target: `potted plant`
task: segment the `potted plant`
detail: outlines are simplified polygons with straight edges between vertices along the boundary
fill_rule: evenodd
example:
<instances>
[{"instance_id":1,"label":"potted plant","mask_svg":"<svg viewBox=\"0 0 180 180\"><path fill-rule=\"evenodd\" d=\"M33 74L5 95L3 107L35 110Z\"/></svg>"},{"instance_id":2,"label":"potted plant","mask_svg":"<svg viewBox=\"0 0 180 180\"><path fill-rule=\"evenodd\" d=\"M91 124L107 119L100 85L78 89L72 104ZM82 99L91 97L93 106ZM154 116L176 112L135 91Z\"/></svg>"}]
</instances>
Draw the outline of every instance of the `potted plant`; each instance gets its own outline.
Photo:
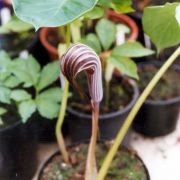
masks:
<instances>
[{"instance_id":1,"label":"potted plant","mask_svg":"<svg viewBox=\"0 0 180 180\"><path fill-rule=\"evenodd\" d=\"M62 96L62 89L56 83L60 73L59 68L59 64L56 60L56 62L49 63L45 66L42 69L40 65L31 55L26 59L20 58L14 59L17 67L13 70L13 74L24 83L24 88L31 93L32 97L26 103L26 101L19 105L20 112L22 112L21 116L24 122L30 117L33 119L33 123L37 126L35 130L35 134L40 142L47 142L55 140L55 135L54 131L56 123L56 119L58 115ZM28 72L27 70L28 67Z\"/></svg>"},{"instance_id":2,"label":"potted plant","mask_svg":"<svg viewBox=\"0 0 180 180\"><path fill-rule=\"evenodd\" d=\"M79 30L81 34L81 36L84 36L87 31L89 31L87 27L85 26L90 26L89 29L91 29L91 24L93 24L92 20L95 21L103 16L104 13L106 13L105 16L106 16L112 21L117 23L118 24L122 24L126 25L129 29L129 31L127 35L126 36L128 41L133 41L137 39L138 33L138 28L135 22L129 17L127 15L118 13L118 12L122 12L121 9L117 12L110 10L106 11L106 8L112 8L116 10L119 9L115 6L119 6L114 2L113 1L111 6L109 3L108 7L104 7L104 3L100 2L99 3L99 4L91 11L87 13L70 25L71 27L71 33L72 33L77 30L73 30L74 27L79 27ZM64 26L62 27L51 28L53 27L42 28L40 32L40 38L41 42L45 48L46 48L50 55L50 56L53 60L58 58L58 44L61 43L65 43L65 32L68 28Z\"/></svg>"},{"instance_id":3,"label":"potted plant","mask_svg":"<svg viewBox=\"0 0 180 180\"><path fill-rule=\"evenodd\" d=\"M151 93L139 112L134 122L133 126L136 131L150 137L155 137L165 135L173 131L176 127L177 122L179 113L180 99L180 87L178 83L180 75L180 69L176 66L172 66L163 77ZM141 80L139 82L139 86L141 93L147 84L157 71L162 64L156 61L153 62L143 63L139 65L139 75Z\"/></svg>"},{"instance_id":4,"label":"potted plant","mask_svg":"<svg viewBox=\"0 0 180 180\"><path fill-rule=\"evenodd\" d=\"M93 176L96 176L95 163L95 157L94 153L96 141L97 133L97 129L98 109L98 104L101 99L101 95L97 97L96 95L97 95L95 90L100 90L101 92L101 81L99 78L101 75L100 65L98 65L97 69L93 69L90 67L86 69L88 74L89 74L89 77L93 77L94 79L93 81L95 82L96 74L98 77L98 81L96 82L96 86L92 85L93 88L90 88L90 93L92 100L92 106L94 107L93 114L93 131L89 149L88 152L87 168L86 173L86 178L91 180ZM64 145L64 141L60 132L59 134L59 129L61 129L63 119L67 102L68 93L68 84L67 80L65 80L62 85L64 88L62 103L61 108L61 113L58 120L56 128L56 132L57 138L59 145L63 145L64 146L59 146L62 153L63 158L66 163L70 162L69 161L68 153L67 152ZM30 3L24 4L25 6L18 11L19 8L16 9L21 18L23 18L22 16L23 12L19 12L22 10L24 11L29 5L32 6L36 5L35 1L34 3ZM56 16L55 16L53 21L48 21L44 22L44 25L53 26L51 25L57 26ZM36 27L41 26L40 21L38 24L37 22L36 15L36 11L31 14L31 17L34 16L35 19L33 21ZM70 44L69 27L68 27L66 35L66 38L67 48ZM72 8L70 1L69 1L64 4L63 4L67 9L71 7ZM69 79L72 84L75 85L73 82L74 75L72 76L70 75L68 79ZM93 55L95 55L94 62L96 64L97 57L94 53L90 48L90 53L93 53ZM18 2L14 1L15 8L19 6L17 5L21 5L23 4L18 4ZM59 25L63 25L63 20L65 19L61 19L62 21L58 21ZM64 70L63 72L68 77L67 72L73 72L74 71L67 70L66 74ZM75 14L73 18L73 19L78 17L79 15ZM65 56L63 56L65 59L68 58L68 51L65 58ZM80 71L83 69L75 69L78 74L78 70ZM91 5L92 8L95 3L97 3L97 1ZM70 67L68 64L65 69ZM29 19L30 18L26 19L25 17L26 20L31 20L31 18ZM66 18L66 23L69 22ZM72 21L72 17L71 16L70 21ZM88 2L82 2L85 4ZM81 59L85 62L85 59ZM96 71L96 73L92 73L94 72L94 70ZM90 78L89 80L90 84L91 84ZM78 85L74 87L78 88ZM79 8L82 6L78 6ZM78 67L81 68L82 66Z\"/></svg>"},{"instance_id":5,"label":"potted plant","mask_svg":"<svg viewBox=\"0 0 180 180\"><path fill-rule=\"evenodd\" d=\"M24 112L18 113L18 106L31 98L31 95L24 91L20 86L22 82L18 78L11 73L13 68L15 71L14 63L6 53L0 50L0 148L0 179L31 179L33 175L36 171L37 165L37 143L33 132L36 127L31 123L32 119L28 117L29 121L25 124L23 122L20 115ZM31 109L26 109L27 111Z\"/></svg>"},{"instance_id":6,"label":"potted plant","mask_svg":"<svg viewBox=\"0 0 180 180\"><path fill-rule=\"evenodd\" d=\"M0 49L7 51L10 55L12 57L17 57L21 51L26 50L30 50L35 43L36 37L35 39L35 34L31 25L20 20L15 16L12 16L8 22L0 26Z\"/></svg>"},{"instance_id":7,"label":"potted plant","mask_svg":"<svg viewBox=\"0 0 180 180\"><path fill-rule=\"evenodd\" d=\"M133 78L138 79L138 76L136 70L136 66L130 58L135 57L141 57L149 55L153 53L152 51L144 48L140 43L136 42L127 42L120 45L115 45L117 40L117 32L116 30L118 25L106 19L102 19L97 22L95 29L95 33L90 33L83 37L82 42L90 46L100 55L103 66L104 64L103 73L103 80L104 97L101 104L99 122L99 140L111 140L115 137L125 118L135 102L138 97L138 90L134 82L128 78L123 75L126 75ZM91 135L91 108L88 102L80 97L76 93L71 96L67 110L69 114L68 123L69 131L71 139L74 141L88 140ZM85 79L81 76L78 81L81 86L83 90L87 91L87 87ZM124 145L128 145L128 135L126 141L124 141ZM112 33L108 35L105 35L107 31ZM120 75L118 71L122 72ZM114 68L116 70L114 73Z\"/></svg>"}]
</instances>

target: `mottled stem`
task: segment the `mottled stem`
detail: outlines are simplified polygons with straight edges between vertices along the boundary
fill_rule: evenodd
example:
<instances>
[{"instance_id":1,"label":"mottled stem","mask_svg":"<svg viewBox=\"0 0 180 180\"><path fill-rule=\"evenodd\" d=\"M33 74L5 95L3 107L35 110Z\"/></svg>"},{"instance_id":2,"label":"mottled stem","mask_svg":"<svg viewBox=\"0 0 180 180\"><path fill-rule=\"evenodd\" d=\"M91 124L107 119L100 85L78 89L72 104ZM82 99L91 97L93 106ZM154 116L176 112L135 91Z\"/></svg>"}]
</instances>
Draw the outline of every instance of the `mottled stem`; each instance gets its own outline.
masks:
<instances>
[{"instance_id":1,"label":"mottled stem","mask_svg":"<svg viewBox=\"0 0 180 180\"><path fill-rule=\"evenodd\" d=\"M88 151L88 153L86 165L85 180L95 180L97 179L97 175L96 158L95 154L96 148L97 136L98 130L98 126L99 110L99 103L91 102L92 104L92 134Z\"/></svg>"}]
</instances>

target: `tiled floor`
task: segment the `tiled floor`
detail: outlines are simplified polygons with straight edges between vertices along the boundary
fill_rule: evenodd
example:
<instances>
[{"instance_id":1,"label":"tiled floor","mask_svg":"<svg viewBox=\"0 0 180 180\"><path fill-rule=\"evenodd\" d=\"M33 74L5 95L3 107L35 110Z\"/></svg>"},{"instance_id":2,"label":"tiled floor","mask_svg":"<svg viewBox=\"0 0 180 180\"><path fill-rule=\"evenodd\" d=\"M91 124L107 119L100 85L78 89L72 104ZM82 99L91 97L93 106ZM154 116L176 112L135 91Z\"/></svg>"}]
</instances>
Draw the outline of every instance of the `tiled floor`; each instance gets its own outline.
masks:
<instances>
[{"instance_id":1,"label":"tiled floor","mask_svg":"<svg viewBox=\"0 0 180 180\"><path fill-rule=\"evenodd\" d=\"M149 171L151 178L151 180L180 180L180 117L179 120L176 130L172 133L166 136L158 138L151 139L149 138L145 138L138 134L134 132L132 134L131 138L132 146L138 153L145 163ZM39 145L39 161L40 167L42 163L43 162L56 150L58 149L57 145L55 144L41 144L43 145ZM32 179L35 180L37 179L36 176Z\"/></svg>"}]
</instances>

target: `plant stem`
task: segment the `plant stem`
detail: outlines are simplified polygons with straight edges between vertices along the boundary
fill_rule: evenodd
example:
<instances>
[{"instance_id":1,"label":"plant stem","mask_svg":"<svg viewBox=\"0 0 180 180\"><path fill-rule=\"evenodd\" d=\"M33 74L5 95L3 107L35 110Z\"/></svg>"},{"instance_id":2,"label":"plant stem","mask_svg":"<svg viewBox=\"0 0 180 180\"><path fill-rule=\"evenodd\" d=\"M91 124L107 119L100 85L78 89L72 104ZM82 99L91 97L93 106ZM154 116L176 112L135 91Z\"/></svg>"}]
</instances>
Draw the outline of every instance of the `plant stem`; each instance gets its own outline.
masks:
<instances>
[{"instance_id":1,"label":"plant stem","mask_svg":"<svg viewBox=\"0 0 180 180\"><path fill-rule=\"evenodd\" d=\"M107 173L109 167L122 141L130 126L133 121L134 118L145 101L148 96L151 92L152 90L163 75L170 66L180 54L180 45L176 50L164 64L156 74L145 89L139 98L131 111L125 121L122 127L118 133L114 142L106 157L100 170L98 176L97 180L103 180L105 177Z\"/></svg>"},{"instance_id":2,"label":"plant stem","mask_svg":"<svg viewBox=\"0 0 180 180\"><path fill-rule=\"evenodd\" d=\"M109 92L110 94L109 89L109 81L105 81L105 105L109 110Z\"/></svg>"},{"instance_id":3,"label":"plant stem","mask_svg":"<svg viewBox=\"0 0 180 180\"><path fill-rule=\"evenodd\" d=\"M96 160L95 154L96 148L97 135L98 127L99 110L99 103L94 102L90 102L92 103L93 110L92 111L92 134L89 147L88 152L87 160L86 165L85 180L93 180L97 179L97 175Z\"/></svg>"},{"instance_id":4,"label":"plant stem","mask_svg":"<svg viewBox=\"0 0 180 180\"><path fill-rule=\"evenodd\" d=\"M66 149L66 147L62 133L62 125L64 120L67 104L69 89L69 83L65 78L64 89L62 99L61 105L60 108L59 115L56 126L56 136L59 148L62 154L64 161L69 164L69 158L68 153ZM67 47L69 47L71 42L70 26L68 23L67 27L66 38L66 43Z\"/></svg>"},{"instance_id":5,"label":"plant stem","mask_svg":"<svg viewBox=\"0 0 180 180\"><path fill-rule=\"evenodd\" d=\"M64 120L67 104L68 94L69 84L67 80L65 79L64 91L63 92L62 101L59 114L58 120L56 126L56 135L59 148L62 154L63 158L66 163L69 163L69 159L65 144L64 139L62 133L62 125Z\"/></svg>"}]
</instances>

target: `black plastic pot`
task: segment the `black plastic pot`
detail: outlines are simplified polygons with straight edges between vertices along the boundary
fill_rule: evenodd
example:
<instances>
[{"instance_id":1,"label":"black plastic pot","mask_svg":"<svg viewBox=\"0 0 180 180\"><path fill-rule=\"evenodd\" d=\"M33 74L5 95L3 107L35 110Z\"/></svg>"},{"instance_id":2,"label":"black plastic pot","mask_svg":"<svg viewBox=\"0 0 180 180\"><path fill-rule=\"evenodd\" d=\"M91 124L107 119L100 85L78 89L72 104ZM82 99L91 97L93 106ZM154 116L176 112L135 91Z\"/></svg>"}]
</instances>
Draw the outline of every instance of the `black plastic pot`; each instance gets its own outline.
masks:
<instances>
[{"instance_id":1,"label":"black plastic pot","mask_svg":"<svg viewBox=\"0 0 180 180\"><path fill-rule=\"evenodd\" d=\"M99 140L110 140L114 139L114 138L121 127L128 113L129 112L136 101L138 97L139 93L137 86L134 82L130 80L129 83L130 82L133 88L134 94L132 99L130 103L122 110L107 114L101 114L99 118ZM69 134L73 142L78 142L84 140L88 140L91 136L91 129L92 125L91 120L91 115L80 112L75 110L68 106L67 111L69 115L67 119ZM128 132L122 144L125 146L129 146L129 135Z\"/></svg>"},{"instance_id":2,"label":"black plastic pot","mask_svg":"<svg viewBox=\"0 0 180 180\"><path fill-rule=\"evenodd\" d=\"M43 171L46 167L52 160L53 158L59 155L60 155L60 153L58 149L57 151L56 151L49 157L48 158L42 165L38 173L37 180L41 180L41 179L43 172ZM146 174L146 180L150 180L150 176L147 168L143 161L135 151L133 150L122 147L120 148L123 149L129 152L130 154L131 156L131 154L135 155L138 160L142 163ZM75 145L72 145L67 147L71 147L70 148L74 146ZM79 143L75 144L76 145Z\"/></svg>"},{"instance_id":3,"label":"black plastic pot","mask_svg":"<svg viewBox=\"0 0 180 180\"><path fill-rule=\"evenodd\" d=\"M57 122L57 118L52 120L42 117L39 113L35 113L32 117L32 122L35 128L34 129L34 134L38 142L43 143L49 143L54 142L56 141L55 130L56 124ZM63 134L63 136L67 136L67 126L65 122L64 123L62 128Z\"/></svg>"},{"instance_id":4,"label":"black plastic pot","mask_svg":"<svg viewBox=\"0 0 180 180\"><path fill-rule=\"evenodd\" d=\"M180 96L167 100L160 100L156 101L150 100L146 100L136 117L134 122L133 125L134 130L144 135L151 137L156 137L166 135L170 133L175 130L178 118L178 116L180 108ZM179 67L174 65L174 66L170 67L172 68L180 73L180 69ZM162 63L156 62L150 62L156 66L160 67ZM143 66L150 64L148 63L144 63L139 65L139 68Z\"/></svg>"},{"instance_id":5,"label":"black plastic pot","mask_svg":"<svg viewBox=\"0 0 180 180\"><path fill-rule=\"evenodd\" d=\"M33 131L34 127L31 123L30 120L28 123L24 124L20 122L16 122L16 123L0 130L0 179L3 180L29 180L32 178L36 171L37 167L37 144L35 139L33 136Z\"/></svg>"}]
</instances>

